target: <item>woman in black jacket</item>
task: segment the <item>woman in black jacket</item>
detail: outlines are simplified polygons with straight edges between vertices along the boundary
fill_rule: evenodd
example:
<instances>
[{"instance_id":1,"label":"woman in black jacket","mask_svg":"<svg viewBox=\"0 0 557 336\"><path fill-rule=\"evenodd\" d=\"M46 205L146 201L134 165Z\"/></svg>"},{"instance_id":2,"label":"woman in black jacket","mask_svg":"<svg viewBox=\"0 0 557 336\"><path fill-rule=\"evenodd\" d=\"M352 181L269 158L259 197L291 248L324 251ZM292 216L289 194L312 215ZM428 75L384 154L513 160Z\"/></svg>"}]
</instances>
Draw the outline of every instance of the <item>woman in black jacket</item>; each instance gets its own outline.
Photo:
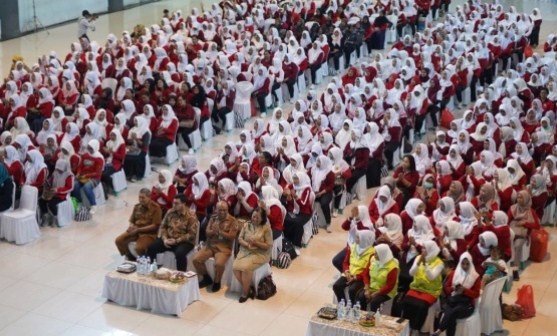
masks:
<instances>
[{"instance_id":1,"label":"woman in black jacket","mask_svg":"<svg viewBox=\"0 0 557 336\"><path fill-rule=\"evenodd\" d=\"M3 212L11 208L13 201L13 191L14 185L13 181L11 177L8 173L7 168L2 164L0 164L0 212Z\"/></svg>"}]
</instances>

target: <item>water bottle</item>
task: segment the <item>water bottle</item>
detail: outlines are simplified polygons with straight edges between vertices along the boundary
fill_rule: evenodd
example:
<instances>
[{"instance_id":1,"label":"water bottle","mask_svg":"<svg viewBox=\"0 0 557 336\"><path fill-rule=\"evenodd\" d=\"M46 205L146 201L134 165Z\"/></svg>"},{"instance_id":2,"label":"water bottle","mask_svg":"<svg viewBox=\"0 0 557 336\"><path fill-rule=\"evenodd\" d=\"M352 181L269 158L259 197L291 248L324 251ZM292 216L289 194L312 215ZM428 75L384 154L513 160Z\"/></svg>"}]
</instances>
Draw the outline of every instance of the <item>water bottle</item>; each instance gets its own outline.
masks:
<instances>
[{"instance_id":1,"label":"water bottle","mask_svg":"<svg viewBox=\"0 0 557 336\"><path fill-rule=\"evenodd\" d=\"M158 269L158 266L155 260L151 265L151 273L155 273Z\"/></svg>"},{"instance_id":2,"label":"water bottle","mask_svg":"<svg viewBox=\"0 0 557 336\"><path fill-rule=\"evenodd\" d=\"M353 310L352 303L350 299L348 299L345 312L345 320L350 321L351 321L353 314Z\"/></svg>"},{"instance_id":3,"label":"water bottle","mask_svg":"<svg viewBox=\"0 0 557 336\"><path fill-rule=\"evenodd\" d=\"M359 323L361 312L361 306L359 302L358 302L354 305L353 312L353 321L357 323L358 321Z\"/></svg>"},{"instance_id":4,"label":"water bottle","mask_svg":"<svg viewBox=\"0 0 557 336\"><path fill-rule=\"evenodd\" d=\"M344 299L340 299L342 300L338 303L337 310L337 317L339 320L343 320L344 319L345 305L345 301Z\"/></svg>"},{"instance_id":5,"label":"water bottle","mask_svg":"<svg viewBox=\"0 0 557 336\"><path fill-rule=\"evenodd\" d=\"M139 276L143 276L144 274L144 257L142 256L137 259L137 273Z\"/></svg>"},{"instance_id":6,"label":"water bottle","mask_svg":"<svg viewBox=\"0 0 557 336\"><path fill-rule=\"evenodd\" d=\"M381 313L380 308L378 309L377 310L375 314L375 326L378 327L380 326L381 322Z\"/></svg>"}]
</instances>

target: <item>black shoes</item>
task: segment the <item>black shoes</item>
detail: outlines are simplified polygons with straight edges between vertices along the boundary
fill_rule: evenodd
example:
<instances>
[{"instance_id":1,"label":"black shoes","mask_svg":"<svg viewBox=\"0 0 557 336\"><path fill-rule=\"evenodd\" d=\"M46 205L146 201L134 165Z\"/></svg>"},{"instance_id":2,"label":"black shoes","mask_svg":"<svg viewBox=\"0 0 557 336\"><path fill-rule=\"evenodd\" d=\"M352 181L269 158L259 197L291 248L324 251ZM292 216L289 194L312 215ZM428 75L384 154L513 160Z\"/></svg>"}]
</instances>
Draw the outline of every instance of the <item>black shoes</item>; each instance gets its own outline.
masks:
<instances>
[{"instance_id":1,"label":"black shoes","mask_svg":"<svg viewBox=\"0 0 557 336\"><path fill-rule=\"evenodd\" d=\"M214 282L212 288L212 292L218 292L221 288L221 284L216 282Z\"/></svg>"},{"instance_id":2,"label":"black shoes","mask_svg":"<svg viewBox=\"0 0 557 336\"><path fill-rule=\"evenodd\" d=\"M199 288L203 288L207 287L213 283L212 279L207 275L206 274L203 278L203 280L199 282Z\"/></svg>"}]
</instances>

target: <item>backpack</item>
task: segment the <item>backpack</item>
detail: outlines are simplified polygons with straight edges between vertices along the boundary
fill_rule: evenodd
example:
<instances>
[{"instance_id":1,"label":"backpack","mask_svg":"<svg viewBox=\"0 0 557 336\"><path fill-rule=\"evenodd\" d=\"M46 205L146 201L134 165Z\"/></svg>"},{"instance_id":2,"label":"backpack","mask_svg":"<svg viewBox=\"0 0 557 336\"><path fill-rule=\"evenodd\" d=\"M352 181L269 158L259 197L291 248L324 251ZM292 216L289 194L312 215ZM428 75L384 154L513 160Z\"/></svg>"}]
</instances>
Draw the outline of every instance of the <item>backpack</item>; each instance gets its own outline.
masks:
<instances>
[{"instance_id":1,"label":"backpack","mask_svg":"<svg viewBox=\"0 0 557 336\"><path fill-rule=\"evenodd\" d=\"M268 275L259 282L257 289L257 294L256 298L260 300L266 300L271 297L275 295L277 291L276 286L272 278L272 275Z\"/></svg>"},{"instance_id":2,"label":"backpack","mask_svg":"<svg viewBox=\"0 0 557 336\"><path fill-rule=\"evenodd\" d=\"M292 261L291 257L289 253L283 251L279 254L277 259L275 262L275 266L281 269L287 269L290 265Z\"/></svg>"},{"instance_id":3,"label":"backpack","mask_svg":"<svg viewBox=\"0 0 557 336\"><path fill-rule=\"evenodd\" d=\"M283 242L281 255L283 253L287 253L290 257L291 260L293 260L298 256L295 250L293 243L291 242L287 239L283 237Z\"/></svg>"}]
</instances>

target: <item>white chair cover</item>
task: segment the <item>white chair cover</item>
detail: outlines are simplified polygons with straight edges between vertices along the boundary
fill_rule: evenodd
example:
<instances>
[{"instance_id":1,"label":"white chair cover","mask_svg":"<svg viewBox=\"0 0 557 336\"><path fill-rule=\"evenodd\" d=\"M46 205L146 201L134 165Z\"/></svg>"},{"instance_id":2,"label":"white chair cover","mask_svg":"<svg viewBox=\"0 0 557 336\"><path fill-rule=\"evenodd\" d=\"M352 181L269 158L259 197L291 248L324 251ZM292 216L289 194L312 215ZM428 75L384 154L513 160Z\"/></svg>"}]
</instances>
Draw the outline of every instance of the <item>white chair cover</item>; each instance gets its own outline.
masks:
<instances>
[{"instance_id":1,"label":"white chair cover","mask_svg":"<svg viewBox=\"0 0 557 336\"><path fill-rule=\"evenodd\" d=\"M101 206L106 204L106 202L104 190L101 183L99 183L93 190L95 196L96 206ZM88 198L87 198L83 189L81 189L81 196L82 204L85 206L89 207L90 205Z\"/></svg>"},{"instance_id":2,"label":"white chair cover","mask_svg":"<svg viewBox=\"0 0 557 336\"><path fill-rule=\"evenodd\" d=\"M281 234L280 236L273 240L272 251L271 259L274 261L277 260L277 259L279 255L282 251L283 239L283 235Z\"/></svg>"},{"instance_id":3,"label":"white chair cover","mask_svg":"<svg viewBox=\"0 0 557 336\"><path fill-rule=\"evenodd\" d=\"M201 125L201 136L203 140L207 140L213 137L213 131L212 120L210 119L206 121Z\"/></svg>"},{"instance_id":4,"label":"white chair cover","mask_svg":"<svg viewBox=\"0 0 557 336\"><path fill-rule=\"evenodd\" d=\"M178 160L178 149L176 143L174 143L166 147L166 155L164 160L165 164L169 166L173 163Z\"/></svg>"},{"instance_id":5,"label":"white chair cover","mask_svg":"<svg viewBox=\"0 0 557 336\"><path fill-rule=\"evenodd\" d=\"M232 131L234 129L235 125L235 114L234 112L230 112L225 115L225 131L228 132Z\"/></svg>"},{"instance_id":6,"label":"white chair cover","mask_svg":"<svg viewBox=\"0 0 557 336\"><path fill-rule=\"evenodd\" d=\"M151 165L150 156L147 154L145 157L145 170L143 178L148 178L150 176L151 172Z\"/></svg>"},{"instance_id":7,"label":"white chair cover","mask_svg":"<svg viewBox=\"0 0 557 336\"><path fill-rule=\"evenodd\" d=\"M363 175L363 176L359 178L357 182L354 186L352 190L352 194L355 194L358 199L358 200L363 201L365 197L367 190L367 179L366 175Z\"/></svg>"},{"instance_id":8,"label":"white chair cover","mask_svg":"<svg viewBox=\"0 0 557 336\"><path fill-rule=\"evenodd\" d=\"M41 233L38 225L37 218L38 192L37 188L25 185L22 189L20 203L19 207L15 210L10 210L3 212L0 216L0 231L2 236L9 242L14 242L18 245L22 245L31 242L40 237Z\"/></svg>"},{"instance_id":9,"label":"white chair cover","mask_svg":"<svg viewBox=\"0 0 557 336\"><path fill-rule=\"evenodd\" d=\"M57 205L57 218L58 226L63 227L70 225L73 221L74 215L74 209L73 204L70 198L69 197L64 201L62 202Z\"/></svg>"},{"instance_id":10,"label":"white chair cover","mask_svg":"<svg viewBox=\"0 0 557 336\"><path fill-rule=\"evenodd\" d=\"M118 193L126 189L127 189L127 183L125 173L123 169L121 169L121 170L111 175L112 182L114 191Z\"/></svg>"},{"instance_id":11,"label":"white chair cover","mask_svg":"<svg viewBox=\"0 0 557 336\"><path fill-rule=\"evenodd\" d=\"M481 334L481 325L479 307L479 303L477 303L474 311L472 315L465 319L458 319L456 325L455 336L476 336Z\"/></svg>"},{"instance_id":12,"label":"white chair cover","mask_svg":"<svg viewBox=\"0 0 557 336\"><path fill-rule=\"evenodd\" d=\"M192 145L192 150L196 150L200 148L202 144L202 139L200 129L200 125L201 111L198 107L194 107L196 124L198 125L196 130L189 134L189 138ZM181 136L178 137L181 138ZM209 121L210 123L210 118Z\"/></svg>"},{"instance_id":13,"label":"white chair cover","mask_svg":"<svg viewBox=\"0 0 557 336\"><path fill-rule=\"evenodd\" d=\"M265 263L254 271L253 273L252 284L253 285L255 289L255 293L257 294L257 288L260 281L268 275L272 273L270 264L269 263ZM234 292L241 292L242 288L241 284L233 275L232 279L230 287L229 286L229 291Z\"/></svg>"},{"instance_id":14,"label":"white chair cover","mask_svg":"<svg viewBox=\"0 0 557 336\"><path fill-rule=\"evenodd\" d=\"M242 123L242 127L238 127L243 129L243 122L251 117L251 94L253 91L254 86L251 82L243 81L236 84L236 95L234 105L234 113L236 114L237 122L241 119Z\"/></svg>"},{"instance_id":15,"label":"white chair cover","mask_svg":"<svg viewBox=\"0 0 557 336\"><path fill-rule=\"evenodd\" d=\"M421 333L433 333L435 330L434 323L436 314L440 311L440 303L438 299L433 305L431 305L428 311L428 315L421 329Z\"/></svg>"},{"instance_id":16,"label":"white chair cover","mask_svg":"<svg viewBox=\"0 0 557 336\"><path fill-rule=\"evenodd\" d=\"M481 326L481 333L489 335L496 331L502 330L503 327L501 310L499 298L501 294L507 278L503 277L492 282L485 286L480 302Z\"/></svg>"},{"instance_id":17,"label":"white chair cover","mask_svg":"<svg viewBox=\"0 0 557 336\"><path fill-rule=\"evenodd\" d=\"M106 78L101 81L101 86L103 89L107 88L111 88L113 93L116 93L116 89L118 85L118 81L116 79L112 78Z\"/></svg>"}]
</instances>

